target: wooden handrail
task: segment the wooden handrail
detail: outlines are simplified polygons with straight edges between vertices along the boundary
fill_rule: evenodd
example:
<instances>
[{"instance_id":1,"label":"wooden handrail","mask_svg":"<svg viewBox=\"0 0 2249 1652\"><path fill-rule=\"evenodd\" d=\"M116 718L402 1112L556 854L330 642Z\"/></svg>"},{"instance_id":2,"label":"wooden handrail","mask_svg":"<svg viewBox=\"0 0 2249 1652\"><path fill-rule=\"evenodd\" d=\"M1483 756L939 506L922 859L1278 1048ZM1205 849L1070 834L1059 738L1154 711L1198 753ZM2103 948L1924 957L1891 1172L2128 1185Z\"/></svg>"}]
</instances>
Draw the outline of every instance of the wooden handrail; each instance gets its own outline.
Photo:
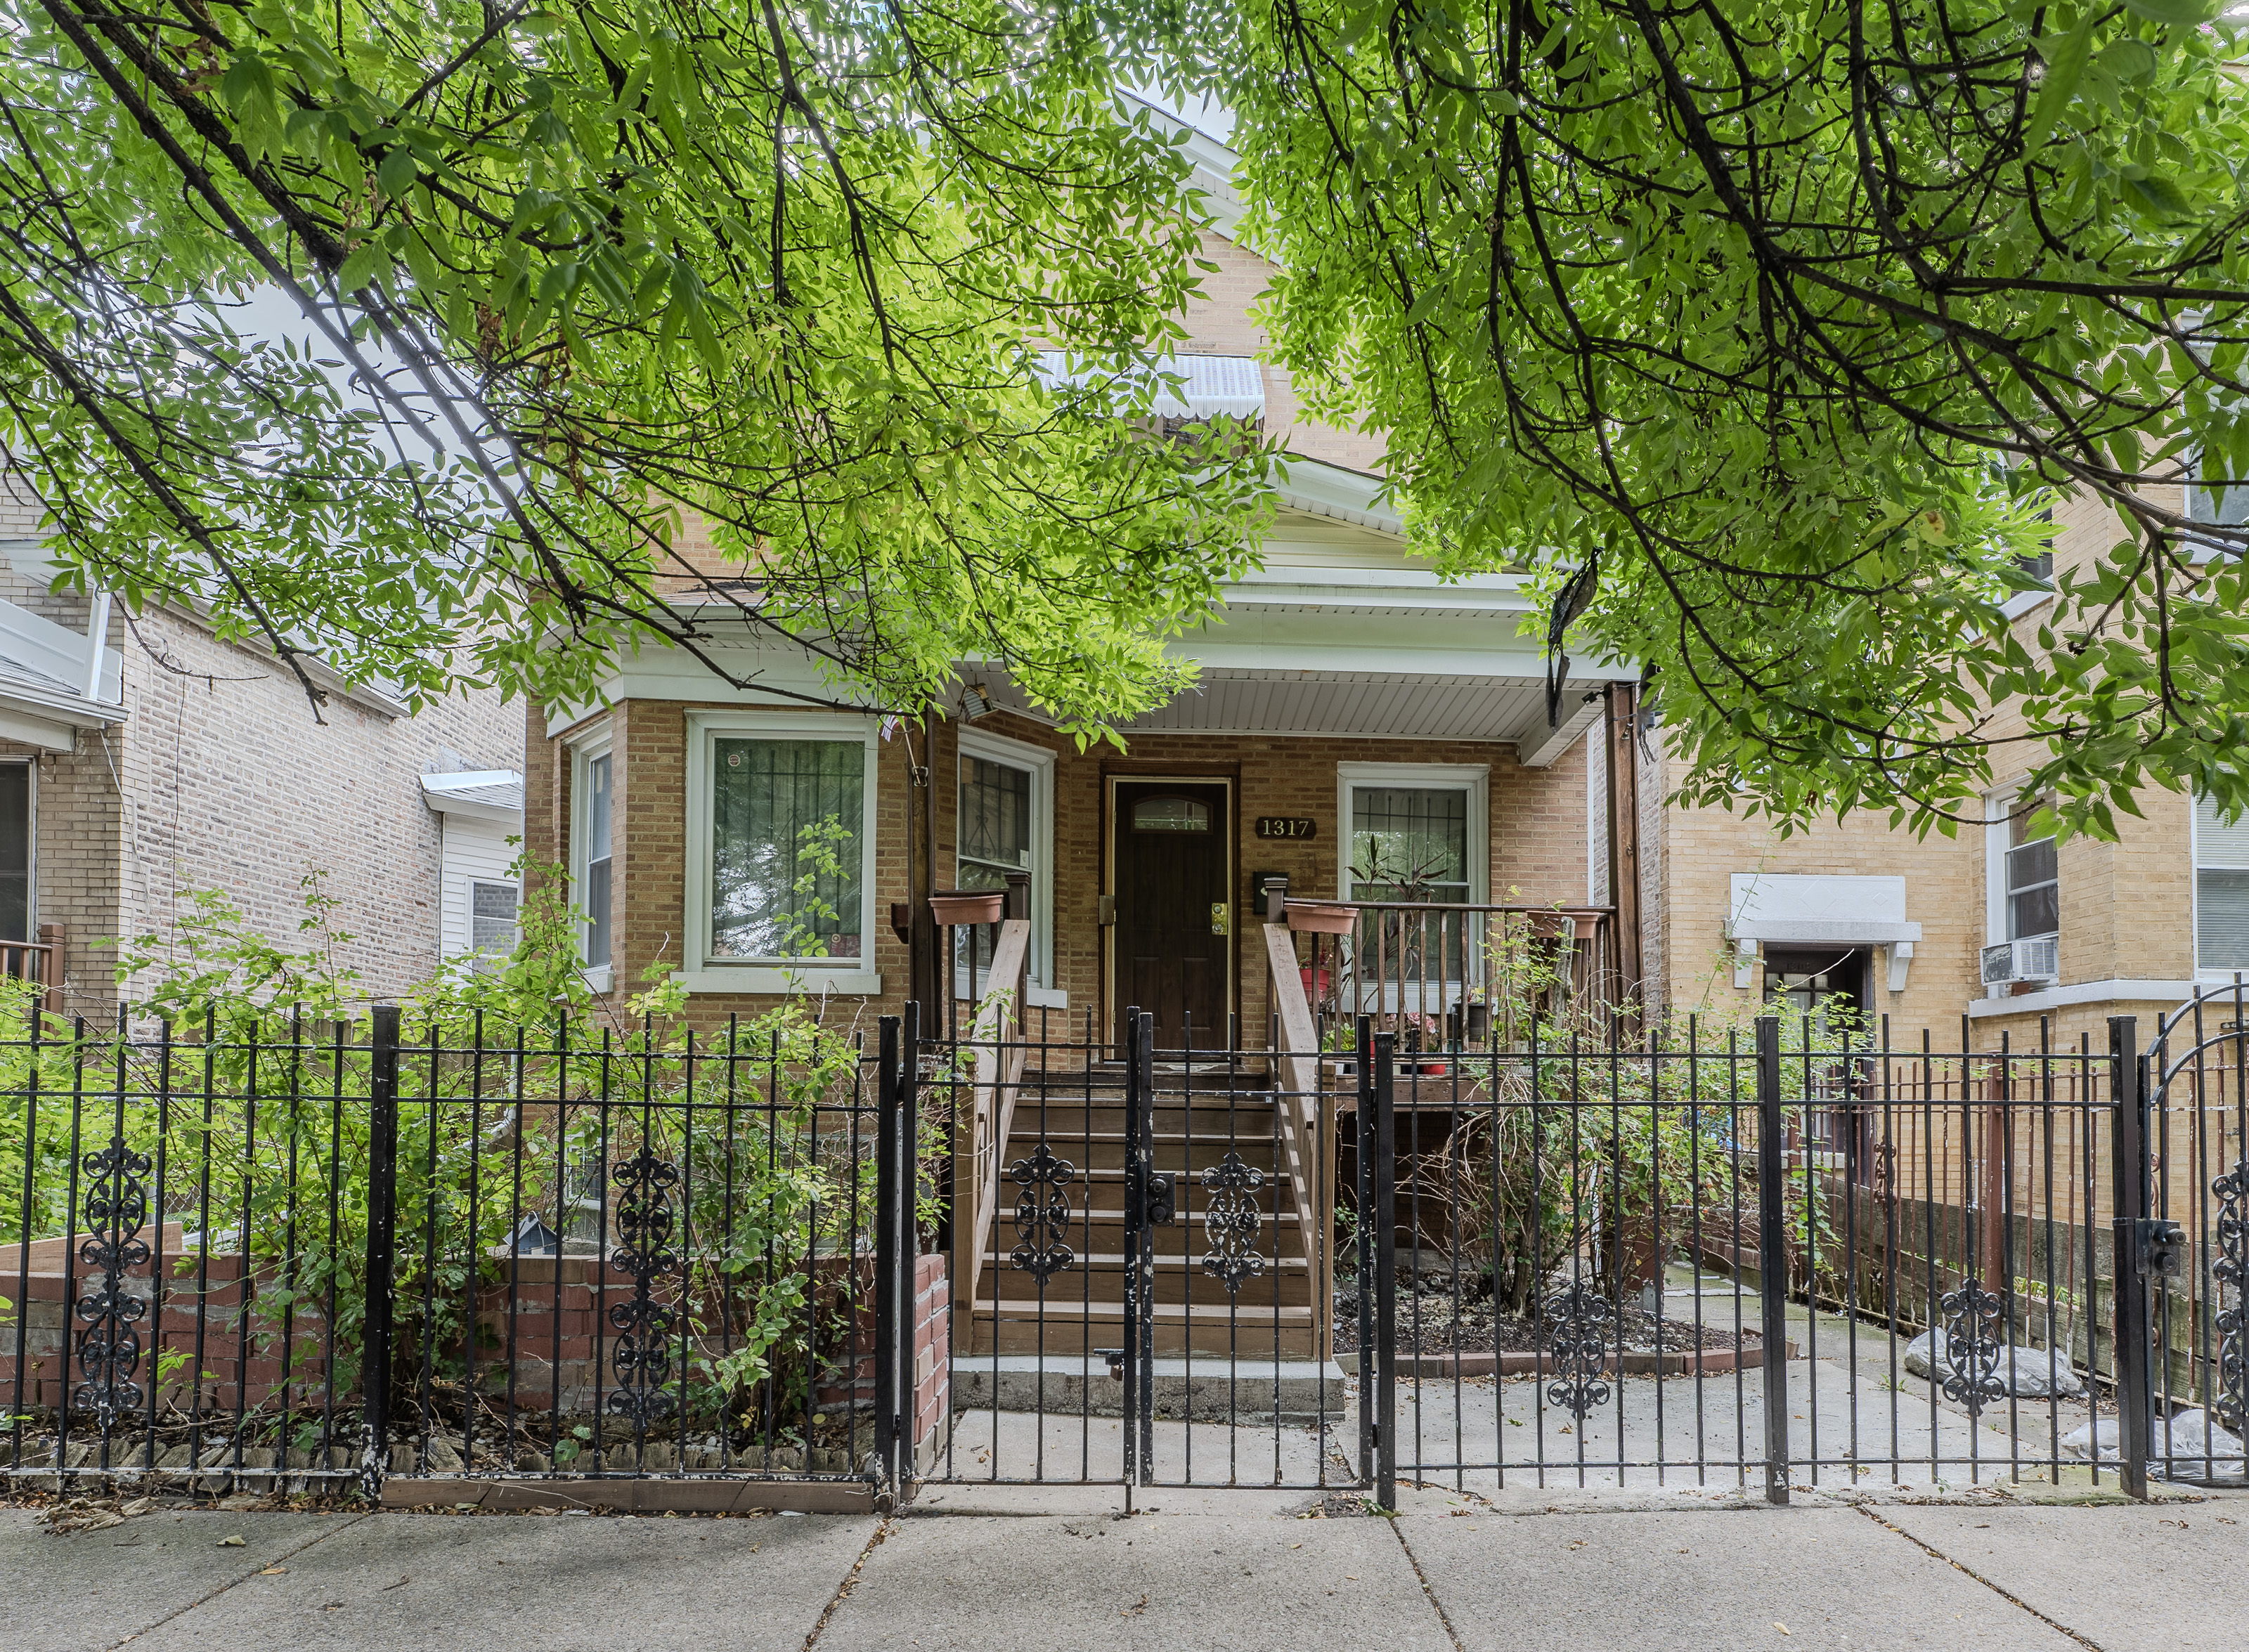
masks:
<instances>
[{"instance_id":1,"label":"wooden handrail","mask_svg":"<svg viewBox=\"0 0 2249 1652\"><path fill-rule=\"evenodd\" d=\"M1310 1155L1303 1140L1305 1107L1316 1121L1321 1069L1316 1025L1296 960L1292 933L1286 924L1264 924L1272 984L1273 1000L1278 1011L1282 1050L1279 1064L1286 1093L1275 1098L1287 1172L1291 1182L1308 1269L1316 1269L1317 1213L1312 1209Z\"/></svg>"},{"instance_id":2,"label":"wooden handrail","mask_svg":"<svg viewBox=\"0 0 2249 1652\"><path fill-rule=\"evenodd\" d=\"M983 995L966 1044L973 1064L970 1154L973 1248L967 1260L968 1303L974 1304L984 1257L996 1216L1002 1167L1026 1053L1021 1040L1031 925L1028 919L1015 918L1001 922Z\"/></svg>"}]
</instances>

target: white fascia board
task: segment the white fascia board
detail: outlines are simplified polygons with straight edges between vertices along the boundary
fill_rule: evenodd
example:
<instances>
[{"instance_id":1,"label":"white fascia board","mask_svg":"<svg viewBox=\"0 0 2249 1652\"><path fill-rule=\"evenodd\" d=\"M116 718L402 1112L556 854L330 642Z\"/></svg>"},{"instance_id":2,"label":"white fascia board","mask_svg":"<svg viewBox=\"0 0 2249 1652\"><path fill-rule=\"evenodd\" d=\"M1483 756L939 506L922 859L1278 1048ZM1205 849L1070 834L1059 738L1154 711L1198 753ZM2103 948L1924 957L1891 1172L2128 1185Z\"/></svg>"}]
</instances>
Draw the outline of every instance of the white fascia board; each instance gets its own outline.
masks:
<instances>
[{"instance_id":1,"label":"white fascia board","mask_svg":"<svg viewBox=\"0 0 2249 1652\"><path fill-rule=\"evenodd\" d=\"M1239 227L1247 208L1234 178L1239 154L1228 146L1147 99L1127 91L1118 94L1130 107L1127 113L1145 109L1153 124L1171 134L1184 135L1181 149L1192 168L1187 188L1202 192L1214 230L1239 245Z\"/></svg>"},{"instance_id":2,"label":"white fascia board","mask_svg":"<svg viewBox=\"0 0 2249 1652\"><path fill-rule=\"evenodd\" d=\"M70 723L25 713L7 703L5 696L0 696L0 737L52 752L67 753L75 751L79 730Z\"/></svg>"},{"instance_id":3,"label":"white fascia board","mask_svg":"<svg viewBox=\"0 0 2249 1652\"><path fill-rule=\"evenodd\" d=\"M486 771L426 775L421 778L426 805L436 812L520 829L523 818L523 776L517 771ZM500 800L512 789L513 803Z\"/></svg>"},{"instance_id":4,"label":"white fascia board","mask_svg":"<svg viewBox=\"0 0 2249 1652\"><path fill-rule=\"evenodd\" d=\"M814 655L793 644L751 638L748 620L734 620L735 637L724 634L728 622L724 617L705 617L687 610L710 634L698 640L705 654L749 683L740 689L718 676L692 653L651 644L612 659L592 702L554 705L547 716L547 734L553 738L622 701L633 699L687 702L698 704L825 711L833 702L851 702L856 697L849 686L836 683L822 672ZM869 711L884 710L868 696L858 700Z\"/></svg>"},{"instance_id":5,"label":"white fascia board","mask_svg":"<svg viewBox=\"0 0 2249 1652\"><path fill-rule=\"evenodd\" d=\"M21 717L75 730L103 727L123 723L126 714L121 703L98 702L0 671L0 709ZM58 749L71 750L68 742Z\"/></svg>"},{"instance_id":6,"label":"white fascia board","mask_svg":"<svg viewBox=\"0 0 2249 1652\"><path fill-rule=\"evenodd\" d=\"M1746 920L1727 924L1725 931L1730 939L1785 944L1793 943L1852 945L1873 945L1919 942L1922 937L1922 925L1915 922L1885 922L1849 918L1807 921Z\"/></svg>"},{"instance_id":7,"label":"white fascia board","mask_svg":"<svg viewBox=\"0 0 2249 1652\"><path fill-rule=\"evenodd\" d=\"M1526 768L1543 769L1555 764L1582 736L1600 714L1601 705L1598 690L1588 690L1574 678L1564 686L1563 711L1558 726L1548 731L1544 739L1539 741L1535 735L1518 742L1518 762Z\"/></svg>"},{"instance_id":8,"label":"white fascia board","mask_svg":"<svg viewBox=\"0 0 2249 1652\"><path fill-rule=\"evenodd\" d=\"M1404 537L1403 521L1394 508L1381 500L1386 479L1377 475L1300 456L1289 455L1278 462L1276 490L1284 504L1310 514L1324 516L1400 538Z\"/></svg>"},{"instance_id":9,"label":"white fascia board","mask_svg":"<svg viewBox=\"0 0 2249 1652\"><path fill-rule=\"evenodd\" d=\"M1246 571L1223 586L1223 603L1228 607L1278 606L1389 607L1418 610L1443 609L1492 615L1519 615L1534 612L1537 606L1523 594L1520 578L1509 574L1474 574L1447 579L1429 570L1286 566Z\"/></svg>"}]
</instances>

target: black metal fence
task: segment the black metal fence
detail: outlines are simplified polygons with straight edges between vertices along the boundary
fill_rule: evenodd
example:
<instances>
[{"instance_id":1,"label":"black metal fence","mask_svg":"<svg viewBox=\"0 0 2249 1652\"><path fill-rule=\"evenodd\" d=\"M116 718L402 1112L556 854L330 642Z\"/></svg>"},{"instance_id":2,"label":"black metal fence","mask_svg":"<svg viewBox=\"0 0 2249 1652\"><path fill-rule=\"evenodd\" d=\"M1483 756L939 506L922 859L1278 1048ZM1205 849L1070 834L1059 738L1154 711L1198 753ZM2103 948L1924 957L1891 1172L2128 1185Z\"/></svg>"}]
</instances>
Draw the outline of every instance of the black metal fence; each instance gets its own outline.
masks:
<instances>
[{"instance_id":1,"label":"black metal fence","mask_svg":"<svg viewBox=\"0 0 2249 1652\"><path fill-rule=\"evenodd\" d=\"M1513 1484L1754 1485L1782 1501L1793 1480L1841 1486L2074 1477L2143 1491L2148 1472L2207 1482L2242 1477L2243 1017L2197 1038L2187 1011L2165 1025L2156 1064L2138 1056L2130 1020L2113 1022L2111 1047L1968 1050L1823 1037L1815 1025L1763 1019L1749 1038L1587 1038L1425 1058L1362 1024L1355 1183L1359 1210L1355 1336L1367 1410L1360 1465L1385 1498L1398 1478L1490 1491Z\"/></svg>"},{"instance_id":2,"label":"black metal fence","mask_svg":"<svg viewBox=\"0 0 2249 1652\"><path fill-rule=\"evenodd\" d=\"M1452 1485L1841 1486L2081 1477L2094 1484L2243 1477L2249 1020L2238 984L2165 1018L2144 1056L2127 1020L2102 1048L1848 1040L1771 1018L1742 1034L1556 1036L1537 1020L1510 1046L1358 1024L1354 1048L1158 1048L1137 1011L1114 1044L1056 1014L933 1040L886 1018L872 1052L787 1018L695 1033L566 1023L500 1030L464 1011L406 1026L394 1010L348 1025L265 1016L0 1040L0 1469L12 1483L60 1487L107 1477L206 1490L377 1490L387 1475L427 1480L1076 1480L1132 1484Z\"/></svg>"},{"instance_id":3,"label":"black metal fence","mask_svg":"<svg viewBox=\"0 0 2249 1652\"><path fill-rule=\"evenodd\" d=\"M206 1489L378 1489L385 1475L594 1481L657 1476L852 1479L898 1474L907 1363L897 1336L915 1224L905 1155L915 1145L893 1021L873 1053L795 1022L660 1038L651 1027L556 1025L497 1032L474 1014L402 1028L397 1009L346 1027L253 1015L239 1026L118 1028L0 1045L0 1093L10 1114L0 1154L16 1208L0 1217L0 1284L13 1324L0 1325L0 1392L10 1409L0 1470L38 1485L113 1476Z\"/></svg>"}]
</instances>

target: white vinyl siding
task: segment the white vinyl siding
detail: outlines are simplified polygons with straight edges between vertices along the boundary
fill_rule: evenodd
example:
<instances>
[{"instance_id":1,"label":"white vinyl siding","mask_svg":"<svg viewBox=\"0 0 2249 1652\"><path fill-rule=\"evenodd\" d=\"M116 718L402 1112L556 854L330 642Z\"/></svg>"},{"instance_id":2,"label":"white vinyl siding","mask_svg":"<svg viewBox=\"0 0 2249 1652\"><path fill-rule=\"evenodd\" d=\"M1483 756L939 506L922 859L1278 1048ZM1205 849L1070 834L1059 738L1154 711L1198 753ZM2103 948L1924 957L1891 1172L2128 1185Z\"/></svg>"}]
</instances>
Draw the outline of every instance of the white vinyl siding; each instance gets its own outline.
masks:
<instances>
[{"instance_id":1,"label":"white vinyl siding","mask_svg":"<svg viewBox=\"0 0 2249 1652\"><path fill-rule=\"evenodd\" d=\"M448 959L477 949L477 885L502 886L512 892L518 886L512 869L519 852L509 841L511 827L457 813L443 817L440 931L442 953ZM501 950L512 949L512 933Z\"/></svg>"}]
</instances>

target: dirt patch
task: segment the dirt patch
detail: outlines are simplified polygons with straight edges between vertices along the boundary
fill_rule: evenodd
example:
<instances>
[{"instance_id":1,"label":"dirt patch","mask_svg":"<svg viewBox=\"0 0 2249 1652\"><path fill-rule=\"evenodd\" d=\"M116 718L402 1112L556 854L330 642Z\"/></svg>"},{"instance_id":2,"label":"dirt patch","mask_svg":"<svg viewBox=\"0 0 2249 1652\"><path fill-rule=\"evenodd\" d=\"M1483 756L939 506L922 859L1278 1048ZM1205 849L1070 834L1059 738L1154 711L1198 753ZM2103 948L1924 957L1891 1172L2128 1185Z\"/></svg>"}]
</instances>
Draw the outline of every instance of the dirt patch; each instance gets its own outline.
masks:
<instances>
[{"instance_id":1,"label":"dirt patch","mask_svg":"<svg viewBox=\"0 0 2249 1652\"><path fill-rule=\"evenodd\" d=\"M1402 1283L1397 1295L1395 1351L1401 1354L1427 1354L1532 1353L1552 1346L1552 1327L1536 1313L1522 1317L1495 1315L1492 1300L1459 1301L1449 1290L1418 1292ZM1616 1326L1608 1333L1610 1351L1629 1353L1683 1353L1691 1349L1732 1350L1737 1340L1732 1329L1705 1324L1699 1332L1692 1321L1659 1316L1627 1303L1620 1311L1613 1301L1608 1306L1618 1313ZM1358 1351L1358 1293L1350 1282L1344 1282L1335 1293L1335 1346L1338 1354ZM1743 1348L1761 1347L1758 1336L1745 1333L1737 1340Z\"/></svg>"}]
</instances>

